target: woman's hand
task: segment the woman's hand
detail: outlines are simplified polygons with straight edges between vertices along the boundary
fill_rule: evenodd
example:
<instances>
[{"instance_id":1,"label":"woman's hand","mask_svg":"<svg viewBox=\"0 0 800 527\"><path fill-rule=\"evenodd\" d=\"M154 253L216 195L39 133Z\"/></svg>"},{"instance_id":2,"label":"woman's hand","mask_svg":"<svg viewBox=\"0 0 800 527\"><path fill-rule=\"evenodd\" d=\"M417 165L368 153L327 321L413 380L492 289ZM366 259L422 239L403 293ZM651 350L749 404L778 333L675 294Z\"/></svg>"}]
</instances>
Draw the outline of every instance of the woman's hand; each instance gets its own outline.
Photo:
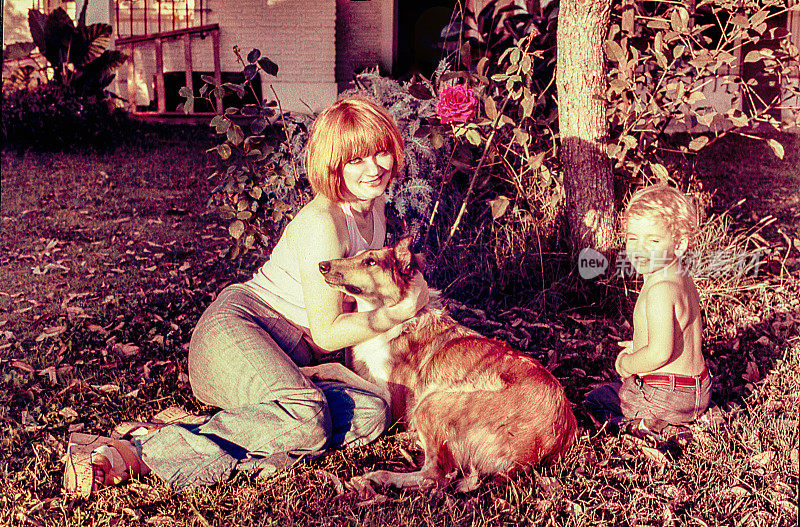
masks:
<instances>
[{"instance_id":1,"label":"woman's hand","mask_svg":"<svg viewBox=\"0 0 800 527\"><path fill-rule=\"evenodd\" d=\"M387 311L392 319L397 321L398 324L411 318L428 303L430 296L427 283L422 273L416 272L412 281L411 286L402 300L393 306L388 307Z\"/></svg>"}]
</instances>

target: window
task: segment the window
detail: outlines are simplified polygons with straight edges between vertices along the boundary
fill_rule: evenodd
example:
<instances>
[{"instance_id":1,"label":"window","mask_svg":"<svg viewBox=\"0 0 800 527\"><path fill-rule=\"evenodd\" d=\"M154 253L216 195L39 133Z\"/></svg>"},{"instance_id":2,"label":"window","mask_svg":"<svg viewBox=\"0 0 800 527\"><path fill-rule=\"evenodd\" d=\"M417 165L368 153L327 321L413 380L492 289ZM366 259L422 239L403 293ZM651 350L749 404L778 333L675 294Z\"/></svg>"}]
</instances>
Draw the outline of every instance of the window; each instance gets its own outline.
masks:
<instances>
[{"instance_id":1,"label":"window","mask_svg":"<svg viewBox=\"0 0 800 527\"><path fill-rule=\"evenodd\" d=\"M115 0L114 15L117 38L121 38L133 36L148 35L200 26L204 24L207 17L207 0Z\"/></svg>"},{"instance_id":2,"label":"window","mask_svg":"<svg viewBox=\"0 0 800 527\"><path fill-rule=\"evenodd\" d=\"M75 0L70 0L66 1L62 0L33 0L31 7L34 9L46 14L51 12L60 7L68 14L74 22L77 16Z\"/></svg>"}]
</instances>

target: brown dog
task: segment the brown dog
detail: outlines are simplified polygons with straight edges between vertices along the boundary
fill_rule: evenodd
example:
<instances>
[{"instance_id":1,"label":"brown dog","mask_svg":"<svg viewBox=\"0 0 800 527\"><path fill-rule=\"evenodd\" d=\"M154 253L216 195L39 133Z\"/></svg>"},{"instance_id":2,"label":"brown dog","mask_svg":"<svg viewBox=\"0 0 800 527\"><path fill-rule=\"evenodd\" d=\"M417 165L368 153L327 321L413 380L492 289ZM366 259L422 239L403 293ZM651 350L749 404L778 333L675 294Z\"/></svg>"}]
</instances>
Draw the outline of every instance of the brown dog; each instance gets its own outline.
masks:
<instances>
[{"instance_id":1,"label":"brown dog","mask_svg":"<svg viewBox=\"0 0 800 527\"><path fill-rule=\"evenodd\" d=\"M352 349L352 368L370 384L363 387L379 392L389 401L395 418L405 420L407 427L418 432L425 454L425 463L418 472L398 473L380 470L368 473L359 478L363 488L370 481L383 485L413 488L447 483L457 471L464 475L458 490L474 489L479 475L511 473L524 467L557 459L572 446L576 431L576 421L561 384L537 361L497 341L486 338L456 322L438 305L437 296L433 290L431 302L414 317L379 336ZM357 298L360 311L397 303L407 291L415 272L420 269L420 259L410 251L411 238L404 238L393 247L363 252L353 257L321 262L318 267L329 285ZM339 379L358 384L364 381L356 377Z\"/></svg>"}]
</instances>

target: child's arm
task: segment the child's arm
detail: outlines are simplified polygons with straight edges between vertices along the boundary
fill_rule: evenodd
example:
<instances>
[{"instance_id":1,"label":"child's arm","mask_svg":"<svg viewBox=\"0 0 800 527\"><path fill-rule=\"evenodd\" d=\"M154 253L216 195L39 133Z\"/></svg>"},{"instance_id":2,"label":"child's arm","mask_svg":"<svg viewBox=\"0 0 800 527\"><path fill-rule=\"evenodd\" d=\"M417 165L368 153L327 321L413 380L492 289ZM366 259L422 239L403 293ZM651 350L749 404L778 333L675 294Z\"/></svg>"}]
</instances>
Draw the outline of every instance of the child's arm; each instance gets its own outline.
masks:
<instances>
[{"instance_id":1,"label":"child's arm","mask_svg":"<svg viewBox=\"0 0 800 527\"><path fill-rule=\"evenodd\" d=\"M633 374L622 368L621 363L622 356L633 353L633 348L632 350L633 343L631 340L627 340L618 342L618 345L622 347L615 361L615 369L621 378L624 379L633 375Z\"/></svg>"},{"instance_id":2,"label":"child's arm","mask_svg":"<svg viewBox=\"0 0 800 527\"><path fill-rule=\"evenodd\" d=\"M647 373L655 370L668 363L673 354L674 336L676 321L675 309L679 299L679 291L677 285L671 282L664 281L653 285L646 293L645 305L647 324L647 344L631 353L626 353L624 349L617 360L618 368L631 374Z\"/></svg>"}]
</instances>

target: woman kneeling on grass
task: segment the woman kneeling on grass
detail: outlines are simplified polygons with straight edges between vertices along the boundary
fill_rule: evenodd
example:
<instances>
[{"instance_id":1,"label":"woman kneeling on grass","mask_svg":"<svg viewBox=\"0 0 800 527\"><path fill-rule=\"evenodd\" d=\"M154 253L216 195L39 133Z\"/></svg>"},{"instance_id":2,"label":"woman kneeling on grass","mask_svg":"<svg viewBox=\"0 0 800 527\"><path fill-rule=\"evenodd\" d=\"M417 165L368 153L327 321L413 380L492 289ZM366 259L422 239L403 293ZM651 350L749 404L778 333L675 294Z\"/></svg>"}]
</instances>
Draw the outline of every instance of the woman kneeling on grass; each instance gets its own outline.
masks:
<instances>
[{"instance_id":1,"label":"woman kneeling on grass","mask_svg":"<svg viewBox=\"0 0 800 527\"><path fill-rule=\"evenodd\" d=\"M267 261L248 282L227 286L203 314L192 335L188 359L189 377L194 395L204 403L222 408L210 418L192 421L188 415L159 415L162 425L126 441L84 434L71 435L64 478L65 489L87 495L106 485L119 483L131 475L152 471L173 488L212 484L227 479L235 468L274 473L302 459L313 459L332 447L364 445L379 436L391 422L387 403L378 396L337 381L311 381L300 368L310 364L315 350L323 353L359 344L414 316L428 301L427 283L417 274L411 294L399 304L369 312L354 312L354 301L326 285L318 268L318 262L349 256L363 250L383 247L386 229L384 192L403 164L403 145L398 129L386 111L366 99L350 98L337 101L317 118L307 146L306 164L315 196L288 225Z\"/></svg>"}]
</instances>

